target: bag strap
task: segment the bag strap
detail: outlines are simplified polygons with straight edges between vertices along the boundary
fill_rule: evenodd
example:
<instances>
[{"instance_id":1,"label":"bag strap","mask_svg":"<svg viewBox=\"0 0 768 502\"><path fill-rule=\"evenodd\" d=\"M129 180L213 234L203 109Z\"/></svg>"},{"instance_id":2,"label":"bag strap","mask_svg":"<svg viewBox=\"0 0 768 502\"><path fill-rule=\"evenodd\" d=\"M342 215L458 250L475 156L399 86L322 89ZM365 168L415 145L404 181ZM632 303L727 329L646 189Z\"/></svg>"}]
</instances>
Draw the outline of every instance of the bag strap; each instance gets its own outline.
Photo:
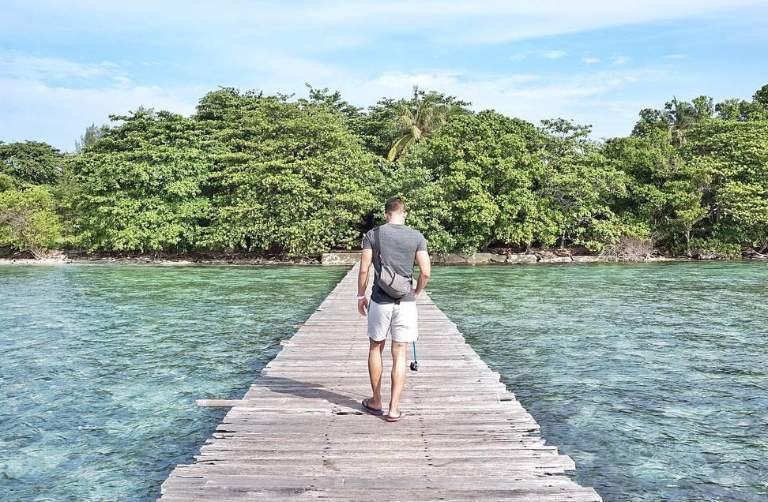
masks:
<instances>
[{"instance_id":1,"label":"bag strap","mask_svg":"<svg viewBox=\"0 0 768 502\"><path fill-rule=\"evenodd\" d=\"M383 264L381 254L381 241L380 230L381 226L379 226L374 229L374 234L376 238L375 240L376 248L376 252L378 259L381 270L383 268Z\"/></svg>"},{"instance_id":2,"label":"bag strap","mask_svg":"<svg viewBox=\"0 0 768 502\"><path fill-rule=\"evenodd\" d=\"M377 226L373 231L375 237L375 242L376 252L380 266L380 271L385 265L382 260L381 249L381 237L380 232L381 226ZM412 279L412 276L408 276L409 279Z\"/></svg>"}]
</instances>

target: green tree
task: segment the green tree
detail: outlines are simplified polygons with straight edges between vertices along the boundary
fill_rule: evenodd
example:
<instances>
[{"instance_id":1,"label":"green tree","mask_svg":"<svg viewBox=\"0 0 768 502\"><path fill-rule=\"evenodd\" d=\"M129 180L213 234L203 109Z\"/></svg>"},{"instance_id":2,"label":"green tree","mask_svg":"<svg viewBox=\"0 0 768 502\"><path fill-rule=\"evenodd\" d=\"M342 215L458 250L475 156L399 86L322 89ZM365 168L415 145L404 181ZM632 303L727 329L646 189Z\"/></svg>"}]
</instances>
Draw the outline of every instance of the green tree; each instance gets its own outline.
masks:
<instances>
[{"instance_id":1,"label":"green tree","mask_svg":"<svg viewBox=\"0 0 768 502\"><path fill-rule=\"evenodd\" d=\"M768 109L768 83L756 91L753 96L753 102L767 109Z\"/></svg>"},{"instance_id":2,"label":"green tree","mask_svg":"<svg viewBox=\"0 0 768 502\"><path fill-rule=\"evenodd\" d=\"M715 111L713 98L706 96L700 96L693 99L692 102L693 115L696 122L701 122L712 117Z\"/></svg>"},{"instance_id":3,"label":"green tree","mask_svg":"<svg viewBox=\"0 0 768 502\"><path fill-rule=\"evenodd\" d=\"M400 155L411 145L430 135L453 114L470 113L467 109L468 103L435 91L426 92L415 88L412 98L406 99L397 99L385 98L369 108L367 112L359 121L355 131L362 139L367 148L372 152L392 160Z\"/></svg>"},{"instance_id":4,"label":"green tree","mask_svg":"<svg viewBox=\"0 0 768 502\"><path fill-rule=\"evenodd\" d=\"M686 133L690 129L697 119L696 108L690 102L680 101L675 96L670 102L665 103L665 117L670 129L673 140L677 145L684 145Z\"/></svg>"},{"instance_id":5,"label":"green tree","mask_svg":"<svg viewBox=\"0 0 768 502\"><path fill-rule=\"evenodd\" d=\"M444 187L440 184L435 182L433 174L429 169L421 165L418 161L409 160L404 163L389 163L382 168L384 175L381 189L376 198L381 201L396 195L402 197L406 202L408 217L408 224L420 230L429 239L430 252L446 252L456 249L457 245L455 237L446 227L446 222L450 220L451 206L446 197ZM383 223L383 217L379 211L378 218L371 221L371 225Z\"/></svg>"},{"instance_id":6,"label":"green tree","mask_svg":"<svg viewBox=\"0 0 768 502\"><path fill-rule=\"evenodd\" d=\"M670 233L673 238L681 234L684 238L686 254L690 257L693 234L698 224L704 220L709 214L709 209L703 201L710 187L711 179L710 169L707 163L694 162L670 165L674 171L668 174L663 193L663 204L664 223L660 227Z\"/></svg>"},{"instance_id":7,"label":"green tree","mask_svg":"<svg viewBox=\"0 0 768 502\"><path fill-rule=\"evenodd\" d=\"M715 108L717 113L717 117L723 120L747 120L749 116L749 112L751 107L751 103L741 99L737 99L727 99L717 104Z\"/></svg>"},{"instance_id":8,"label":"green tree","mask_svg":"<svg viewBox=\"0 0 768 502\"><path fill-rule=\"evenodd\" d=\"M714 114L715 108L712 98L705 96L699 96L691 102L681 101L675 97L664 105L664 110L644 109L640 111L640 119L633 129L633 135L640 136L651 134L660 129L668 130L672 142L680 147L685 144L687 132L696 124L709 118Z\"/></svg>"},{"instance_id":9,"label":"green tree","mask_svg":"<svg viewBox=\"0 0 768 502\"><path fill-rule=\"evenodd\" d=\"M3 191L11 190L16 188L16 184L14 178L6 174L0 173L0 192L5 192Z\"/></svg>"},{"instance_id":10,"label":"green tree","mask_svg":"<svg viewBox=\"0 0 768 502\"><path fill-rule=\"evenodd\" d=\"M387 154L387 159L392 161L410 145L419 141L434 131L444 123L450 110L446 104L441 102L432 95L421 94L415 86L413 98L410 102L401 104L398 111L397 135Z\"/></svg>"},{"instance_id":11,"label":"green tree","mask_svg":"<svg viewBox=\"0 0 768 502\"><path fill-rule=\"evenodd\" d=\"M664 203L664 185L666 181L665 175L671 163L679 162L675 148L670 142L667 130L658 129L653 133L649 132L643 135L609 139L605 144L602 151L608 162L612 164L613 168L625 174L627 191L624 197L617 197L612 207L635 231L628 236L643 238L653 237L658 240L664 238L660 234L652 235L652 229L658 229L664 217L662 210Z\"/></svg>"},{"instance_id":12,"label":"green tree","mask_svg":"<svg viewBox=\"0 0 768 502\"><path fill-rule=\"evenodd\" d=\"M59 150L43 142L30 141L5 144L0 141L0 172L8 175L25 184L52 184L56 182L62 171L63 157Z\"/></svg>"},{"instance_id":13,"label":"green tree","mask_svg":"<svg viewBox=\"0 0 768 502\"><path fill-rule=\"evenodd\" d=\"M202 187L208 178L209 164L206 153L201 150L202 134L193 120L169 112L141 109L124 116L111 116L114 126L105 130L101 138L72 161L72 199L65 202L76 216L72 224L76 242L92 251L131 252L190 251L196 246L200 233L200 226L210 215L209 201L202 195Z\"/></svg>"},{"instance_id":14,"label":"green tree","mask_svg":"<svg viewBox=\"0 0 768 502\"><path fill-rule=\"evenodd\" d=\"M765 211L768 200L768 121L722 121L716 120L703 123L693 131L689 145L683 153L691 161L706 164L713 180L706 201L709 208L710 237L720 242L766 248L768 218Z\"/></svg>"},{"instance_id":15,"label":"green tree","mask_svg":"<svg viewBox=\"0 0 768 502\"><path fill-rule=\"evenodd\" d=\"M537 155L543 144L541 134L532 124L490 111L485 111L477 114L465 113L452 114L443 126L430 137L414 146L410 154L403 158L395 179L409 182L392 188L392 192L403 194L409 201L410 214L419 213L413 223L429 237L432 248L441 251L459 250L468 253L484 249L495 242L529 244L541 237L540 233L544 227L535 196L532 192L541 166Z\"/></svg>"},{"instance_id":16,"label":"green tree","mask_svg":"<svg viewBox=\"0 0 768 502\"><path fill-rule=\"evenodd\" d=\"M44 257L47 250L55 246L60 238L61 230L59 219L54 210L54 202L48 190L41 186L35 186L22 190L7 190L0 192L0 247L9 247L21 252L30 252L37 258Z\"/></svg>"},{"instance_id":17,"label":"green tree","mask_svg":"<svg viewBox=\"0 0 768 502\"><path fill-rule=\"evenodd\" d=\"M356 131L360 127L358 123L363 117L362 108L353 105L343 99L339 91L335 91L331 92L328 88L314 88L309 84L305 84L309 91L309 98L298 101L302 103L328 107L332 111L339 114L345 118L350 129Z\"/></svg>"},{"instance_id":18,"label":"green tree","mask_svg":"<svg viewBox=\"0 0 768 502\"><path fill-rule=\"evenodd\" d=\"M627 196L617 199L614 207L637 233L638 238L650 234L657 243L670 250L682 249L690 254L690 244L699 223L709 214L705 199L710 187L711 178L707 165L694 159L686 160L675 145L670 142L666 131L659 130L641 137L615 138L606 143L603 153L614 167L628 175Z\"/></svg>"},{"instance_id":19,"label":"green tree","mask_svg":"<svg viewBox=\"0 0 768 502\"><path fill-rule=\"evenodd\" d=\"M641 137L652 135L660 131L666 132L668 129L668 124L663 112L660 110L648 108L645 108L639 111L639 120L635 125L631 134L632 136Z\"/></svg>"},{"instance_id":20,"label":"green tree","mask_svg":"<svg viewBox=\"0 0 768 502\"><path fill-rule=\"evenodd\" d=\"M719 192L718 201L721 205L724 216L733 222L743 233L747 244L756 247L760 253L768 252L768 187L763 183L731 181L725 184Z\"/></svg>"},{"instance_id":21,"label":"green tree","mask_svg":"<svg viewBox=\"0 0 768 502\"><path fill-rule=\"evenodd\" d=\"M97 126L92 124L86 128L85 132L81 135L80 140L75 142L75 150L77 153L81 153L87 148L93 145L107 130L104 126Z\"/></svg>"},{"instance_id":22,"label":"green tree","mask_svg":"<svg viewBox=\"0 0 768 502\"><path fill-rule=\"evenodd\" d=\"M366 218L380 205L373 195L381 180L373 156L365 151L340 111L311 100L289 101L286 96L268 96L252 91L242 93L234 89L220 89L201 98L195 118L208 138L205 149L212 154L212 175L207 188L214 208L211 224L206 229L205 247L219 249L283 253L292 256L313 254L333 248L348 248L359 244L359 236Z\"/></svg>"},{"instance_id":23,"label":"green tree","mask_svg":"<svg viewBox=\"0 0 768 502\"><path fill-rule=\"evenodd\" d=\"M626 195L626 180L622 172L615 169L604 157L597 144L589 140L590 127L578 125L562 119L543 121L543 130L548 135L544 151L544 171L538 192L550 209L551 216L557 223L561 249L568 243L584 246L593 250L600 250L607 244L617 242L623 233L622 222L612 209L612 202ZM545 243L554 244L550 237Z\"/></svg>"},{"instance_id":24,"label":"green tree","mask_svg":"<svg viewBox=\"0 0 768 502\"><path fill-rule=\"evenodd\" d=\"M384 98L365 112L344 100L339 92L310 87L306 98L224 88L204 95L193 118L141 108L125 116L114 116L109 127L90 126L78 143L78 154L68 156L41 142L0 144L0 194L25 193L33 186L44 186L66 235L56 242L95 251L141 253L204 250L308 255L335 248L346 249L358 246L360 233L378 221L381 201L392 195L404 196L409 206L410 222L425 233L433 250L472 252L494 246L584 246L595 251L625 236L652 240L667 252L695 254L706 250L734 254L744 247L767 249L768 151L768 85L757 90L751 100L728 99L716 104L704 95L687 102L674 98L659 109L644 109L630 137L593 142L588 128L562 119L544 121L541 128L491 111L471 112L464 101L432 91L418 91L405 100Z\"/></svg>"}]
</instances>

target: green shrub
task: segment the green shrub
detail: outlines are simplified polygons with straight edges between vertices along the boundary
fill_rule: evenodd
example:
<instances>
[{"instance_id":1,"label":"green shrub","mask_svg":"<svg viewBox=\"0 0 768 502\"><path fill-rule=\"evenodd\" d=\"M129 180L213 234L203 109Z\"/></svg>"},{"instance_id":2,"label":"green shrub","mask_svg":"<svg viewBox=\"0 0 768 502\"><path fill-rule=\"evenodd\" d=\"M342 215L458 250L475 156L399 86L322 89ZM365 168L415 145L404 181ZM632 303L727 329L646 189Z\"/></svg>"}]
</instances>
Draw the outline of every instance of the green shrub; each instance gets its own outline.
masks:
<instances>
[{"instance_id":1,"label":"green shrub","mask_svg":"<svg viewBox=\"0 0 768 502\"><path fill-rule=\"evenodd\" d=\"M61 227L58 216L54 213L54 201L47 189L40 187L32 187L23 191L15 190L7 190L0 193L0 247L9 247L22 252L31 252L36 257L41 257L45 255L47 250L55 246L61 236Z\"/></svg>"}]
</instances>

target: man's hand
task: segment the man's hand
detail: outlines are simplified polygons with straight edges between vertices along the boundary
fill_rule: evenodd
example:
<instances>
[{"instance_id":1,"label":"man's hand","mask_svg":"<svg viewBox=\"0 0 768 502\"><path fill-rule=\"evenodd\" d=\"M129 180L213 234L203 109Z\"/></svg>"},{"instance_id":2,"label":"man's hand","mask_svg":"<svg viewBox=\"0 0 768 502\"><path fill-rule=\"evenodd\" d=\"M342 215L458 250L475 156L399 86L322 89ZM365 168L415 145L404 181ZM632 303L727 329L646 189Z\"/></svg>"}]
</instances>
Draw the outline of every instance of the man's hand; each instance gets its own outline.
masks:
<instances>
[{"instance_id":1,"label":"man's hand","mask_svg":"<svg viewBox=\"0 0 768 502\"><path fill-rule=\"evenodd\" d=\"M425 289L431 275L431 262L427 250L422 250L416 252L416 259L420 272L415 291L415 296L419 296Z\"/></svg>"},{"instance_id":2,"label":"man's hand","mask_svg":"<svg viewBox=\"0 0 768 502\"><path fill-rule=\"evenodd\" d=\"M363 297L363 298L358 299L358 309L359 313L363 316L367 316L368 302L367 298Z\"/></svg>"},{"instance_id":3,"label":"man's hand","mask_svg":"<svg viewBox=\"0 0 768 502\"><path fill-rule=\"evenodd\" d=\"M358 286L357 290L358 302L358 311L363 316L367 316L367 310L369 305L368 300L365 296L368 280L368 271L372 264L372 260L373 252L371 248L362 249L361 259L358 277Z\"/></svg>"}]
</instances>

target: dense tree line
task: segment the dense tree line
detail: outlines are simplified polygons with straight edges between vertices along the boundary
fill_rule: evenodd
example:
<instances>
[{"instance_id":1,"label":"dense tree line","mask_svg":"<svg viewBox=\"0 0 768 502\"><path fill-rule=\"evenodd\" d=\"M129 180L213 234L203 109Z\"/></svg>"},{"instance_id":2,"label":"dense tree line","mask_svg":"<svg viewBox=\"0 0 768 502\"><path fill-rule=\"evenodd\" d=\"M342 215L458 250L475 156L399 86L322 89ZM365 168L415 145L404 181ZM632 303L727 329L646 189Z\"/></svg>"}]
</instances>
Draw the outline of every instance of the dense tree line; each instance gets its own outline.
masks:
<instances>
[{"instance_id":1,"label":"dense tree line","mask_svg":"<svg viewBox=\"0 0 768 502\"><path fill-rule=\"evenodd\" d=\"M360 233L380 221L382 200L396 193L409 204L409 223L423 231L435 251L475 252L493 247L580 247L597 253L628 238L647 242L670 254L715 253L732 257L749 248L763 253L768 247L768 86L762 87L750 101L730 99L717 104L704 95L689 102L673 99L660 109L643 109L631 136L598 141L590 140L590 129L562 119L544 121L539 126L492 111L470 112L469 103L435 92L415 91L409 99L385 99L365 110L345 102L338 92L310 88L307 99L224 88L205 94L191 117L143 108L111 119L110 125L89 127L70 155L38 142L0 143L0 246L42 254L47 248L62 247L112 253L249 252L298 256L358 246Z\"/></svg>"}]
</instances>

